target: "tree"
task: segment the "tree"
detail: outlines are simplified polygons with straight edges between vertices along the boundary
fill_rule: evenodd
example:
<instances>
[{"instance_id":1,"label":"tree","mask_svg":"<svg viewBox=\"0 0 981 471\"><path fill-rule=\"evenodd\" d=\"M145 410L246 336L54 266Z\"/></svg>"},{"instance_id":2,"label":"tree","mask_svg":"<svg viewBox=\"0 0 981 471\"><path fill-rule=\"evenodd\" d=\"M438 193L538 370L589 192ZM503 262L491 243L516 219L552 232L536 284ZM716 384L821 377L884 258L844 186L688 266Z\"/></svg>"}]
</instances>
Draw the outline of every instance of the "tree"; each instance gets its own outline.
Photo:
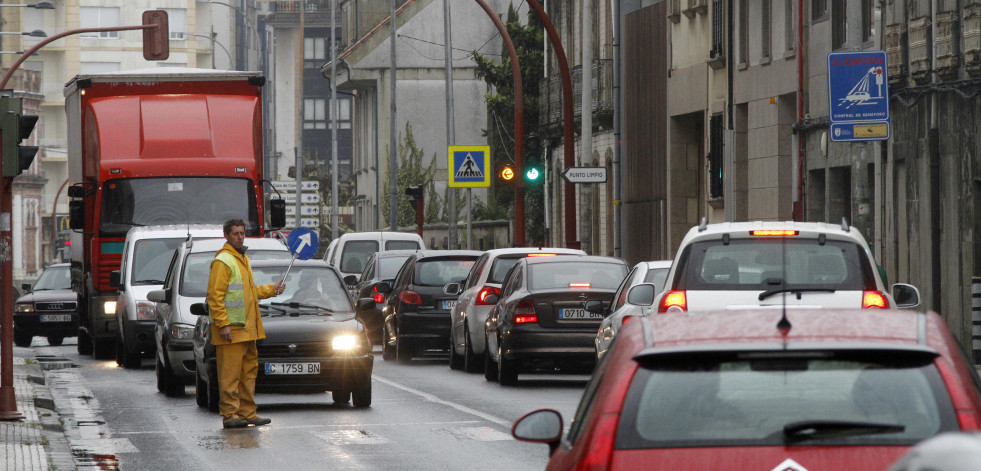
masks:
<instances>
[{"instance_id":1,"label":"tree","mask_svg":"<svg viewBox=\"0 0 981 471\"><path fill-rule=\"evenodd\" d=\"M398 149L399 159L399 165L397 177L398 197L397 222L398 226L409 226L415 224L414 198L404 193L407 186L424 185L425 205L425 211L424 222L440 222L443 209L442 198L438 195L435 189L434 179L437 171L435 152L430 160L430 164L424 167L423 162L425 151L416 145L412 131L411 124L406 123L404 140L401 135ZM384 192L381 196L381 206L385 215L390 213L391 190L389 186L391 167L386 169Z\"/></svg>"},{"instance_id":2,"label":"tree","mask_svg":"<svg viewBox=\"0 0 981 471\"><path fill-rule=\"evenodd\" d=\"M544 28L533 11L529 11L526 24L521 25L517 11L512 3L509 7L504 23L515 47L520 67L522 83L524 134L526 145L524 161L544 161L535 140L539 126L540 82L543 76L544 64ZM514 163L514 90L510 58L505 52L499 62L473 51L477 77L484 80L490 91L484 95L488 110L490 127L483 132L491 148L491 155L496 156L494 168L509 162ZM542 244L545 239L544 195L540 184L526 186L525 200L526 216L526 239L530 245ZM473 218L478 219L497 219L508 218L507 209L514 205L514 192L512 187L501 187L492 179L487 205L475 206Z\"/></svg>"}]
</instances>

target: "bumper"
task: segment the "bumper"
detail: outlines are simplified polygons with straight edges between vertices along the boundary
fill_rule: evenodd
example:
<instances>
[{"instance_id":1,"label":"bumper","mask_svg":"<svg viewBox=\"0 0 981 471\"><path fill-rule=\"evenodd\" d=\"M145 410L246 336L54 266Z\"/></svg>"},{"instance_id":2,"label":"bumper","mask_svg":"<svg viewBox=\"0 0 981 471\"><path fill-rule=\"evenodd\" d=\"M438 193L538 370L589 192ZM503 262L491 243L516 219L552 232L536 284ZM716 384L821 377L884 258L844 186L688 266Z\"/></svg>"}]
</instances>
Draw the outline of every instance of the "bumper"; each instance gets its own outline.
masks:
<instances>
[{"instance_id":1,"label":"bumper","mask_svg":"<svg viewBox=\"0 0 981 471\"><path fill-rule=\"evenodd\" d=\"M124 344L128 352L146 351L155 351L155 321L137 321L126 319L123 326Z\"/></svg>"},{"instance_id":2,"label":"bumper","mask_svg":"<svg viewBox=\"0 0 981 471\"><path fill-rule=\"evenodd\" d=\"M339 358L260 358L256 387L257 391L268 392L294 392L299 389L338 390L354 390L370 381L374 357L370 354L365 355ZM320 363L320 374L292 374L266 375L266 363L313 363Z\"/></svg>"},{"instance_id":3,"label":"bumper","mask_svg":"<svg viewBox=\"0 0 981 471\"><path fill-rule=\"evenodd\" d=\"M13 321L15 331L28 333L32 336L44 336L57 335L67 337L72 337L77 336L79 319L77 314L71 313L71 320L67 322L50 322L42 321L42 316L50 313L39 312L27 314L13 314ZM49 314L62 315L67 313L51 313Z\"/></svg>"},{"instance_id":4,"label":"bumper","mask_svg":"<svg viewBox=\"0 0 981 471\"><path fill-rule=\"evenodd\" d=\"M187 381L193 380L195 372L195 365L191 341L187 341L186 345L177 343L177 341L170 341L165 348L165 353L169 364L175 375Z\"/></svg>"},{"instance_id":5,"label":"bumper","mask_svg":"<svg viewBox=\"0 0 981 471\"><path fill-rule=\"evenodd\" d=\"M442 311L433 313L424 313L406 312L401 314L398 334L401 341L406 340L415 345L435 348L446 349L449 344L449 332L451 325L450 315L448 311Z\"/></svg>"},{"instance_id":6,"label":"bumper","mask_svg":"<svg viewBox=\"0 0 981 471\"><path fill-rule=\"evenodd\" d=\"M591 370L596 364L595 345L596 332L558 331L544 330L537 326L524 326L520 327L512 327L501 333L501 353L504 358L518 361L525 367L529 368L544 367L553 367L580 370Z\"/></svg>"},{"instance_id":7,"label":"bumper","mask_svg":"<svg viewBox=\"0 0 981 471\"><path fill-rule=\"evenodd\" d=\"M107 315L104 313L106 301L116 301L118 296L92 296L88 305L88 322L82 325L81 328L86 330L93 340L111 339L115 339L117 335L118 325L116 314Z\"/></svg>"}]
</instances>

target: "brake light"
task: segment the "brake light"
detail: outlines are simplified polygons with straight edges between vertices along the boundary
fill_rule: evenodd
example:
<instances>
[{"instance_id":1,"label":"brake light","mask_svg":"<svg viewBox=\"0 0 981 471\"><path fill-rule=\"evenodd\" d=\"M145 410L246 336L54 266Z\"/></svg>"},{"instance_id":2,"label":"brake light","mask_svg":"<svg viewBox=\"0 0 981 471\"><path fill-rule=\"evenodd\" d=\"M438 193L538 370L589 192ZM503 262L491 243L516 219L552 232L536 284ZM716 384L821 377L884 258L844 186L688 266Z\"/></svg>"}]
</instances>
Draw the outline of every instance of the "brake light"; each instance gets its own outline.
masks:
<instances>
[{"instance_id":1,"label":"brake light","mask_svg":"<svg viewBox=\"0 0 981 471\"><path fill-rule=\"evenodd\" d=\"M475 305L490 305L490 303L486 302L485 299L488 295L493 294L501 295L501 289L489 286L486 286L478 292L476 300Z\"/></svg>"},{"instance_id":2,"label":"brake light","mask_svg":"<svg viewBox=\"0 0 981 471\"><path fill-rule=\"evenodd\" d=\"M533 257L552 256L556 256L556 254L554 253L530 253L526 255L529 257Z\"/></svg>"},{"instance_id":3,"label":"brake light","mask_svg":"<svg viewBox=\"0 0 981 471\"><path fill-rule=\"evenodd\" d=\"M516 315L514 318L514 324L537 323L537 315L531 314L533 315Z\"/></svg>"},{"instance_id":4,"label":"brake light","mask_svg":"<svg viewBox=\"0 0 981 471\"><path fill-rule=\"evenodd\" d=\"M385 298L383 294L378 293L373 296L374 302L379 303L383 303L385 300Z\"/></svg>"},{"instance_id":5,"label":"brake light","mask_svg":"<svg viewBox=\"0 0 981 471\"><path fill-rule=\"evenodd\" d=\"M516 316L523 315L527 316L528 315L534 316L536 314L534 302L531 300L522 300L515 306L514 313Z\"/></svg>"},{"instance_id":6,"label":"brake light","mask_svg":"<svg viewBox=\"0 0 981 471\"><path fill-rule=\"evenodd\" d=\"M632 316L626 315L628 316L624 316L621 321L621 327L626 324L627 320L634 316Z\"/></svg>"},{"instance_id":7,"label":"brake light","mask_svg":"<svg viewBox=\"0 0 981 471\"><path fill-rule=\"evenodd\" d=\"M862 308L889 308L888 301L883 294L877 291L864 291L863 294Z\"/></svg>"},{"instance_id":8,"label":"brake light","mask_svg":"<svg viewBox=\"0 0 981 471\"><path fill-rule=\"evenodd\" d=\"M588 447L582 461L577 469L584 471L601 471L608 470L611 462L617 426L618 426L618 414L614 413L603 413L598 420L592 435L590 438Z\"/></svg>"},{"instance_id":9,"label":"brake light","mask_svg":"<svg viewBox=\"0 0 981 471\"><path fill-rule=\"evenodd\" d=\"M421 296L416 291L407 290L403 291L399 294L399 300L405 304L416 305L421 305L422 303Z\"/></svg>"},{"instance_id":10,"label":"brake light","mask_svg":"<svg viewBox=\"0 0 981 471\"><path fill-rule=\"evenodd\" d=\"M658 313L663 313L668 312L669 309L674 310L687 311L687 303L686 292L682 290L674 290L665 294L662 298L658 308Z\"/></svg>"},{"instance_id":11,"label":"brake light","mask_svg":"<svg viewBox=\"0 0 981 471\"><path fill-rule=\"evenodd\" d=\"M574 289L587 289L591 287L591 283L587 282L570 282L569 284L569 288Z\"/></svg>"},{"instance_id":12,"label":"brake light","mask_svg":"<svg viewBox=\"0 0 981 471\"><path fill-rule=\"evenodd\" d=\"M794 230L754 230L749 232L752 236L765 237L777 237L794 236L798 235L798 231Z\"/></svg>"}]
</instances>

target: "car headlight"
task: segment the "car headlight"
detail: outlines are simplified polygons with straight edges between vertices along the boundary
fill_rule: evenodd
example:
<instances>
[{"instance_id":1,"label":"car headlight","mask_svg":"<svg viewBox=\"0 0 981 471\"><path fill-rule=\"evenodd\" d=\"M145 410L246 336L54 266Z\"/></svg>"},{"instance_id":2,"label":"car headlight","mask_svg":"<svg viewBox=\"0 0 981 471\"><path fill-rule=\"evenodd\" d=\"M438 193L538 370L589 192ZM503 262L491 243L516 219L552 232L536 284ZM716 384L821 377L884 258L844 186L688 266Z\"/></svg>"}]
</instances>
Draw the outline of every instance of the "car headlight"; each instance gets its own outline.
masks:
<instances>
[{"instance_id":1,"label":"car headlight","mask_svg":"<svg viewBox=\"0 0 981 471\"><path fill-rule=\"evenodd\" d=\"M116 301L106 301L104 304L104 314L107 316L112 316L116 314Z\"/></svg>"},{"instance_id":2,"label":"car headlight","mask_svg":"<svg viewBox=\"0 0 981 471\"><path fill-rule=\"evenodd\" d=\"M171 327L171 334L173 339L178 340L189 340L193 338L194 330L194 326L182 324L173 324Z\"/></svg>"},{"instance_id":3,"label":"car headlight","mask_svg":"<svg viewBox=\"0 0 981 471\"><path fill-rule=\"evenodd\" d=\"M337 335L332 340L332 347L334 350L345 351L349 351L354 349L358 347L358 339L353 335Z\"/></svg>"},{"instance_id":4,"label":"car headlight","mask_svg":"<svg viewBox=\"0 0 981 471\"><path fill-rule=\"evenodd\" d=\"M20 303L15 305L15 312L22 313L30 313L35 311L33 303Z\"/></svg>"},{"instance_id":5,"label":"car headlight","mask_svg":"<svg viewBox=\"0 0 981 471\"><path fill-rule=\"evenodd\" d=\"M139 301L136 306L137 316L137 320L155 320L154 303L149 301Z\"/></svg>"}]
</instances>

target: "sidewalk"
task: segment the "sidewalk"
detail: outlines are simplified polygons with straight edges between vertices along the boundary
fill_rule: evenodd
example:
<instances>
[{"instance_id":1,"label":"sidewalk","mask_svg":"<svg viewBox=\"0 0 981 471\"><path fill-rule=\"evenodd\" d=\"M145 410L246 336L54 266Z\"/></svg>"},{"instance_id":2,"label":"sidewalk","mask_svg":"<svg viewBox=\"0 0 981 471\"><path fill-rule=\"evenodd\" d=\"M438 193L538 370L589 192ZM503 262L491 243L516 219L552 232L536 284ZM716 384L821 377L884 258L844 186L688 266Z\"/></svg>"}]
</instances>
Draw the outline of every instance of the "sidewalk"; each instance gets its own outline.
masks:
<instances>
[{"instance_id":1,"label":"sidewalk","mask_svg":"<svg viewBox=\"0 0 981 471\"><path fill-rule=\"evenodd\" d=\"M17 412L24 416L22 420L0 421L0 439L2 443L0 450L0 462L3 470L15 471L28 470L44 471L59 470L77 470L69 444L49 390L45 383L42 364L57 367L65 366L42 360L41 362L31 357L18 357L16 351L13 360L13 379Z\"/></svg>"}]
</instances>

